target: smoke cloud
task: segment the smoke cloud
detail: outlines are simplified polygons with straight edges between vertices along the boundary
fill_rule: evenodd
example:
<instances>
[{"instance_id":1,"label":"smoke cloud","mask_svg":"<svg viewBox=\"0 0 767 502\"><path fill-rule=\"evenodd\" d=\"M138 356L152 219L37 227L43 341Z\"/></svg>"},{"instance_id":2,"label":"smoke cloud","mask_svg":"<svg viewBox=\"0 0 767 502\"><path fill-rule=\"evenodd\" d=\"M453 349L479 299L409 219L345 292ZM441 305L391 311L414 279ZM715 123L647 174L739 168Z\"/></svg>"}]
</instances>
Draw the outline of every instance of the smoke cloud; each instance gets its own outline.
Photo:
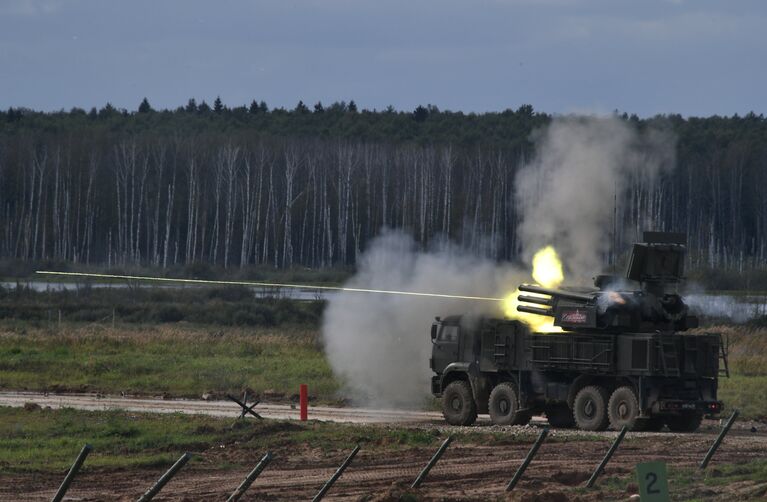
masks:
<instances>
[{"instance_id":1,"label":"smoke cloud","mask_svg":"<svg viewBox=\"0 0 767 502\"><path fill-rule=\"evenodd\" d=\"M644 183L653 183L660 171L673 167L675 160L674 138L671 134L659 129L649 129L641 133L629 123L614 117L566 117L556 119L546 128L535 134L536 156L517 173L515 187L517 208L521 218L519 233L524 260L528 262L536 251L546 245L554 245L563 261L569 279L588 279L602 268L605 254L610 248L613 225L614 199L624 197L633 180L640 180Z\"/></svg>"},{"instance_id":2,"label":"smoke cloud","mask_svg":"<svg viewBox=\"0 0 767 502\"><path fill-rule=\"evenodd\" d=\"M344 382L344 394L355 402L378 406L421 406L429 392L430 372L428 361L431 355L429 327L435 316L464 313L501 315L500 306L497 302L368 294L340 293L330 298L323 320L322 334L328 359L335 373ZM509 291L510 285L517 284L522 275L510 266L499 266L488 260L479 259L449 244L427 253L419 252L413 239L402 232L388 230L374 240L358 264L358 273L347 283L348 287L369 288L497 297Z\"/></svg>"},{"instance_id":3,"label":"smoke cloud","mask_svg":"<svg viewBox=\"0 0 767 502\"><path fill-rule=\"evenodd\" d=\"M570 117L557 119L535 135L536 155L516 176L516 204L521 216L520 239L523 243L523 258L528 265L536 250L553 243L565 263L568 281L576 270L589 277L599 271L604 253L609 249L613 210L613 195L621 196L630 185L632 176L641 176L643 180L652 180L662 170L673 164L673 141L664 133L652 130L640 133L624 122L614 118ZM343 382L345 394L358 404L381 406L419 406L429 394L431 346L428 327L435 316L464 313L502 315L500 303L387 295L340 293L331 297L324 315L322 333L326 354L334 372ZM455 246L447 244L428 252L419 252L412 238L399 231L387 231L373 241L358 263L358 272L346 285L350 287L500 297L507 295L520 283L530 281L529 266L524 270L473 256Z\"/></svg>"}]
</instances>

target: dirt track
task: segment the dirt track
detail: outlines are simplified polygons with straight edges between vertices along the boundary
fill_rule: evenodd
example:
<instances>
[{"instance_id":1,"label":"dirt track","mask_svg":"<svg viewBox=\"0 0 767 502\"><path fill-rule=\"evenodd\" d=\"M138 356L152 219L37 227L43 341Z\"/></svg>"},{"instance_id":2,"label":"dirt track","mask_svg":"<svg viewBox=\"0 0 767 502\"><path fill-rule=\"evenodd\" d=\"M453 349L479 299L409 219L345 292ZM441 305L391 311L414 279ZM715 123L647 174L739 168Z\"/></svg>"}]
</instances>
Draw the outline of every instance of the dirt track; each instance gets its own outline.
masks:
<instances>
[{"instance_id":1,"label":"dirt track","mask_svg":"<svg viewBox=\"0 0 767 502\"><path fill-rule=\"evenodd\" d=\"M681 437L658 435L626 440L608 467L605 476L618 476L626 480L617 488L578 493L573 489L583 485L607 448L607 443L598 441L545 442L516 492L517 496L534 491L566 495L570 500L625 499L632 491L634 465L639 461L662 460L674 466L692 467L697 464L713 438L710 432ZM418 492L425 500L476 500L503 499L505 485L529 448L529 444L469 445L457 442L449 449ZM382 500L402 492L414 478L432 453L432 449L415 448L376 456L365 452L364 445L362 451L329 493L326 500L361 500L368 496ZM275 459L251 488L244 500L310 500L349 451L339 450L328 454L318 451L275 451ZM203 463L181 471L156 500L224 500L248 472L249 467L239 467L228 470L215 469L226 462L246 466L255 465L263 452L245 451L236 447L229 449L214 448L202 453ZM85 473L78 478L70 493L74 500L135 500L161 474L162 469ZM24 474L0 477L0 500L30 500L49 500L62 476ZM764 457L767 452L767 437L738 435L728 439L716 456L710 471L715 470L717 462L742 462ZM767 490L766 480L762 483L745 482L738 486L687 488L681 495L685 497L739 499L764 497Z\"/></svg>"},{"instance_id":2,"label":"dirt track","mask_svg":"<svg viewBox=\"0 0 767 502\"><path fill-rule=\"evenodd\" d=\"M152 398L141 398L114 396L105 396L97 394L48 394L29 392L0 392L0 406L22 406L26 403L35 403L43 407L48 406L54 409L67 407L88 410L97 410L119 409L136 412L201 414L222 417L237 417L242 409L232 401L213 401ZM427 422L441 419L441 414L434 412L426 412L395 410L356 408L341 408L309 406L309 417L312 419L337 422L362 423ZM283 404L259 403L254 410L265 418L278 419L299 419L299 409L295 406Z\"/></svg>"},{"instance_id":3,"label":"dirt track","mask_svg":"<svg viewBox=\"0 0 767 502\"><path fill-rule=\"evenodd\" d=\"M587 492L580 489L607 449L614 432L599 433L605 440L593 440L594 433L554 429L515 492L515 497L544 492L544 498L527 500L623 500L636 491L633 474L635 463L662 459L672 468L696 466L714 439L719 424L708 420L697 434L630 433L609 465L604 476L621 478L610 487ZM521 432L535 432L535 427L486 427L465 428L444 426L438 414L371 410L318 408L310 410L310 417L351 422L371 422L371 427L386 427L372 422L395 421L407 426L427 428L443 436L451 432L477 430L499 433L494 444L474 444L459 435L417 493L423 500L503 500L505 486L531 445L532 440L512 441ZM409 485L432 454L435 448L395 448L384 453L373 453L363 442L361 452L327 495L326 500L395 500ZM349 452L353 445L340 445L333 452L304 447L276 449L274 460L241 500L310 500ZM196 453L201 461L184 468L155 500L224 500L265 453L235 445L218 445ZM93 396L48 396L20 393L5 393L0 396L0 405L8 405L33 401L42 405L84 407L88 409L119 408L138 411L205 413L221 416L237 416L238 408L234 403L112 398L97 398ZM136 500L159 476L164 469L153 469L84 471L77 479L69 493L71 500ZM760 424L756 433L751 433L749 425L742 423L732 431L714 458L707 475L717 476L717 464L738 463L767 458L767 428ZM767 481L746 481L721 487L704 486L701 480L705 474L694 472L692 485L684 488L672 486L672 493L678 498L763 500L767 495ZM63 475L25 473L0 476L0 500L50 500ZM298 412L287 405L260 405L256 408L268 418L295 418Z\"/></svg>"}]
</instances>

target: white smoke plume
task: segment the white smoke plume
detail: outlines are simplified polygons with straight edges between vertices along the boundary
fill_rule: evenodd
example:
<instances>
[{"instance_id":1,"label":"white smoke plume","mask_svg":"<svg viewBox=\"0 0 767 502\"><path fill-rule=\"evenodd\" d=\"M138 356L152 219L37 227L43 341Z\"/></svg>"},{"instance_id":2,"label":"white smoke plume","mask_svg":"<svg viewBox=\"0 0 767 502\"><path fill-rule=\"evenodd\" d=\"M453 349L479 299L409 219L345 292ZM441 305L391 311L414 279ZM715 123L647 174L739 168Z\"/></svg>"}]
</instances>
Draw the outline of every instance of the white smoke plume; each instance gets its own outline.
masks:
<instances>
[{"instance_id":1,"label":"white smoke plume","mask_svg":"<svg viewBox=\"0 0 767 502\"><path fill-rule=\"evenodd\" d=\"M515 187L517 209L521 217L519 237L523 245L523 257L527 262L536 251L545 245L554 245L563 260L567 274L571 280L590 278L602 268L605 253L610 250L614 210L614 197L620 203L634 180L651 185L662 170L673 167L675 160L674 136L667 132L652 128L640 133L632 124L614 117L578 117L557 118L546 128L537 132L535 137L536 151L535 157L517 173Z\"/></svg>"},{"instance_id":2,"label":"white smoke plume","mask_svg":"<svg viewBox=\"0 0 767 502\"><path fill-rule=\"evenodd\" d=\"M600 270L603 252L609 249L614 193L622 194L629 185L630 175L652 179L660 170L673 163L673 142L664 134L652 130L641 134L624 122L614 118L559 117L535 136L536 156L517 173L517 205L522 218L520 229L525 261L529 263L534 252L544 245L555 244L569 272L577 270L589 277ZM501 315L500 305L490 302L351 293L340 293L330 298L323 319L322 334L326 354L335 374L343 381L345 395L358 404L385 406L421 405L429 394L430 370L427 362L431 354L429 327L435 316L466 313ZM371 243L358 264L358 272L346 285L350 287L500 297L507 296L520 282L530 282L530 272L476 257L449 245L426 253L418 251L412 239L401 232L387 231Z\"/></svg>"},{"instance_id":3,"label":"white smoke plume","mask_svg":"<svg viewBox=\"0 0 767 502\"><path fill-rule=\"evenodd\" d=\"M331 297L324 314L322 331L326 354L335 374L344 382L344 394L357 403L379 406L421 406L429 392L430 372L428 361L431 355L429 327L435 316L464 313L501 315L500 306L497 302L356 293L341 293ZM418 252L413 238L401 232L388 230L374 240L359 261L358 272L346 285L351 287L495 297L508 293L510 286L518 283L521 275L510 266L499 266L490 261L477 258L448 245L428 253Z\"/></svg>"}]
</instances>

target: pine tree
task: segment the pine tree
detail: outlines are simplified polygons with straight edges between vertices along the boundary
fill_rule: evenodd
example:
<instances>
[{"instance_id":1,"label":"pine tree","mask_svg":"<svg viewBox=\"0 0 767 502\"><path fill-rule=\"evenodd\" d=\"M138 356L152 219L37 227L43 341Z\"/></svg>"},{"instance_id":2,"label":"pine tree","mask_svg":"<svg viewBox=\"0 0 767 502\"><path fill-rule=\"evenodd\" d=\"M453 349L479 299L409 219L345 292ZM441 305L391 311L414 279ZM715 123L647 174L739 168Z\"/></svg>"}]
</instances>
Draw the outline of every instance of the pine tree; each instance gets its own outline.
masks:
<instances>
[{"instance_id":1,"label":"pine tree","mask_svg":"<svg viewBox=\"0 0 767 502\"><path fill-rule=\"evenodd\" d=\"M224 109L223 103L222 102L219 95L214 102L213 108L214 112L220 114Z\"/></svg>"},{"instance_id":2,"label":"pine tree","mask_svg":"<svg viewBox=\"0 0 767 502\"><path fill-rule=\"evenodd\" d=\"M352 100L348 103L347 110L352 113L356 113L358 111L356 103L355 104L354 100Z\"/></svg>"},{"instance_id":3,"label":"pine tree","mask_svg":"<svg viewBox=\"0 0 767 502\"><path fill-rule=\"evenodd\" d=\"M423 122L428 118L429 114L429 113L428 109L420 105L414 110L413 115L413 117L416 122Z\"/></svg>"},{"instance_id":4,"label":"pine tree","mask_svg":"<svg viewBox=\"0 0 767 502\"><path fill-rule=\"evenodd\" d=\"M314 113L322 113L324 112L324 108L321 102L318 101L314 106Z\"/></svg>"},{"instance_id":5,"label":"pine tree","mask_svg":"<svg viewBox=\"0 0 767 502\"><path fill-rule=\"evenodd\" d=\"M148 113L154 111L149 103L147 98L145 96L138 108L138 112L141 113Z\"/></svg>"},{"instance_id":6,"label":"pine tree","mask_svg":"<svg viewBox=\"0 0 767 502\"><path fill-rule=\"evenodd\" d=\"M249 113L254 114L258 114L260 110L259 111L259 106L256 100L253 100L250 105L249 108Z\"/></svg>"},{"instance_id":7,"label":"pine tree","mask_svg":"<svg viewBox=\"0 0 767 502\"><path fill-rule=\"evenodd\" d=\"M186 112L193 113L197 111L198 109L195 98L190 98L185 108Z\"/></svg>"},{"instance_id":8,"label":"pine tree","mask_svg":"<svg viewBox=\"0 0 767 502\"><path fill-rule=\"evenodd\" d=\"M294 111L298 114L305 114L309 112L309 111L308 107L304 104L302 100L300 100L297 105Z\"/></svg>"}]
</instances>

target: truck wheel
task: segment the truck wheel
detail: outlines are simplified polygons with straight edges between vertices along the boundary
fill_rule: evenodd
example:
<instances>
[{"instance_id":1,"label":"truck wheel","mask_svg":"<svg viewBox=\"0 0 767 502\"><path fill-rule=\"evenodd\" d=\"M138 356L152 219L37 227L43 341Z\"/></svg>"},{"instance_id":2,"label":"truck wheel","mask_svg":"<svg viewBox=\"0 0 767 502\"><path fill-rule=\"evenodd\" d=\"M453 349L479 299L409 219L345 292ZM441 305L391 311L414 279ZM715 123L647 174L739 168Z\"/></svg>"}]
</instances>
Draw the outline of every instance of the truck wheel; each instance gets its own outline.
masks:
<instances>
[{"instance_id":1,"label":"truck wheel","mask_svg":"<svg viewBox=\"0 0 767 502\"><path fill-rule=\"evenodd\" d=\"M558 428L572 428L575 424L572 412L567 405L563 404L555 405L546 408L546 416L550 426Z\"/></svg>"},{"instance_id":2,"label":"truck wheel","mask_svg":"<svg viewBox=\"0 0 767 502\"><path fill-rule=\"evenodd\" d=\"M490 394L488 406L489 415L494 425L522 425L528 423L531 417L528 413L519 411L519 405L517 388L512 382L502 382L495 386Z\"/></svg>"},{"instance_id":3,"label":"truck wheel","mask_svg":"<svg viewBox=\"0 0 767 502\"><path fill-rule=\"evenodd\" d=\"M632 388L624 386L616 389L611 396L608 405L608 415L611 428L615 430L621 430L625 425L631 430L638 430L637 426L637 419L639 415L639 407L638 400Z\"/></svg>"},{"instance_id":4,"label":"truck wheel","mask_svg":"<svg viewBox=\"0 0 767 502\"><path fill-rule=\"evenodd\" d=\"M666 418L666 424L672 432L695 432L699 427L702 420L702 414L698 412L683 412L682 414L670 416Z\"/></svg>"},{"instance_id":5,"label":"truck wheel","mask_svg":"<svg viewBox=\"0 0 767 502\"><path fill-rule=\"evenodd\" d=\"M469 383L465 381L452 381L445 389L443 393L443 414L448 424L453 425L467 426L473 424L477 417L477 412L472 393Z\"/></svg>"},{"instance_id":6,"label":"truck wheel","mask_svg":"<svg viewBox=\"0 0 767 502\"><path fill-rule=\"evenodd\" d=\"M573 409L574 420L580 429L590 431L601 431L606 429L608 424L607 407L608 400L606 390L600 386L586 386L579 391L575 397Z\"/></svg>"}]
</instances>

